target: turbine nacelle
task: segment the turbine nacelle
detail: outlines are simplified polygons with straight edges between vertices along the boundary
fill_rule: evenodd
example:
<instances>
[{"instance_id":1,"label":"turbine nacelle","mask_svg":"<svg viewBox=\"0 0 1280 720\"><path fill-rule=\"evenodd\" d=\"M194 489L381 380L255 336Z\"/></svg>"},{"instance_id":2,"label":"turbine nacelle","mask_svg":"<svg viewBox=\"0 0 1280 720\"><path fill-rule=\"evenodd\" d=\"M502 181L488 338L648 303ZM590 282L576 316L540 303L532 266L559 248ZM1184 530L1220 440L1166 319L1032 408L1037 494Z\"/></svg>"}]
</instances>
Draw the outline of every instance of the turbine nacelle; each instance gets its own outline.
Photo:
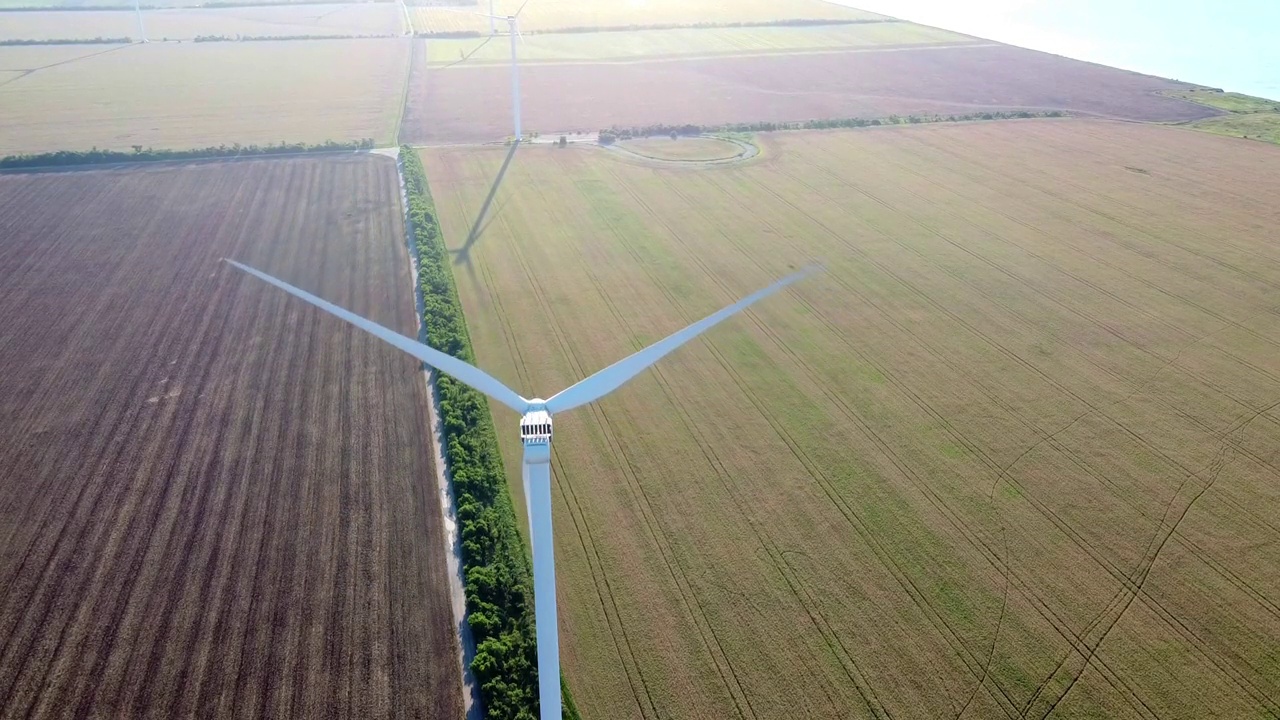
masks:
<instances>
[{"instance_id":1,"label":"turbine nacelle","mask_svg":"<svg viewBox=\"0 0 1280 720\"><path fill-rule=\"evenodd\" d=\"M527 410L522 416L520 423L520 430L522 442L526 445L542 445L550 443L553 429L553 422L551 414L547 411L545 401L540 399L534 399L529 401Z\"/></svg>"}]
</instances>

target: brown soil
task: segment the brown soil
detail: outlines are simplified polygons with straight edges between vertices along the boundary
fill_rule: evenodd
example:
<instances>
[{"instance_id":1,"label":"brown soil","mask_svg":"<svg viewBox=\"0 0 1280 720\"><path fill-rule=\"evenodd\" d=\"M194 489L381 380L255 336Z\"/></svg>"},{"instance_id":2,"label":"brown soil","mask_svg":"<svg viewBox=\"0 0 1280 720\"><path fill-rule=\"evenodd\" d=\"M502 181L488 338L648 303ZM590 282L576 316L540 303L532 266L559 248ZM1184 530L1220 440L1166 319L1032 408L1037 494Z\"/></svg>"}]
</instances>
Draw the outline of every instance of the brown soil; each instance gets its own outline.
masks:
<instances>
[{"instance_id":1,"label":"brown soil","mask_svg":"<svg viewBox=\"0 0 1280 720\"><path fill-rule=\"evenodd\" d=\"M219 261L236 257L409 334L415 326L394 165L386 158L360 156L158 166L140 169L0 176L0 447L0 718L19 717L462 717L461 688L445 571L441 514L433 484L424 383L416 362Z\"/></svg>"},{"instance_id":2,"label":"brown soil","mask_svg":"<svg viewBox=\"0 0 1280 720\"><path fill-rule=\"evenodd\" d=\"M521 68L525 130L545 133L662 123L715 125L729 122L786 121L841 117L881 117L893 114L959 114L1001 109L1057 110L1131 120L1184 121L1219 114L1210 108L1158 95L1156 91L1185 88L1185 84L1005 45L922 47L868 51L652 62L563 65L527 65ZM416 63L411 81L412 94L401 135L412 143L488 142L511 134L510 77L507 67L457 67L441 71Z\"/></svg>"}]
</instances>

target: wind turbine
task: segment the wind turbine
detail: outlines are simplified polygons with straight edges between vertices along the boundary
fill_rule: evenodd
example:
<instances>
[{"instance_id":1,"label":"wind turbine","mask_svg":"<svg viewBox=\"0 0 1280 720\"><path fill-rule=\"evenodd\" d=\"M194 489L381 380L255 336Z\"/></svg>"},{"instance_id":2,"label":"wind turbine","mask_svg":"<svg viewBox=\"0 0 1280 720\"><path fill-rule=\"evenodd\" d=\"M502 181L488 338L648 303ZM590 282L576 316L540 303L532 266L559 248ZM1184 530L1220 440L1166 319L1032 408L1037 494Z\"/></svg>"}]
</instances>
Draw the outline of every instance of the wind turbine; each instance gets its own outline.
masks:
<instances>
[{"instance_id":1,"label":"wind turbine","mask_svg":"<svg viewBox=\"0 0 1280 720\"><path fill-rule=\"evenodd\" d=\"M522 139L521 114L521 104L517 47L517 39L524 41L518 27L519 16L531 0L525 0L513 15L502 16L493 15L493 1L490 0L490 12L486 14L477 12L455 10L448 8L436 8L453 12L462 12L489 18L492 38L496 34L495 21L504 20L508 22L511 47L511 68L513 121L515 142L519 143ZM464 60L470 56L464 56Z\"/></svg>"},{"instance_id":2,"label":"wind turbine","mask_svg":"<svg viewBox=\"0 0 1280 720\"><path fill-rule=\"evenodd\" d=\"M149 42L147 38L143 18L143 16L140 5L140 0L135 0L135 8L138 24L139 33L141 37L141 42L145 43Z\"/></svg>"},{"instance_id":3,"label":"wind turbine","mask_svg":"<svg viewBox=\"0 0 1280 720\"><path fill-rule=\"evenodd\" d=\"M537 638L540 720L562 720L551 496L551 444L554 415L594 402L625 384L671 352L732 315L819 270L813 266L782 279L553 395L550 399L526 399L480 369L359 316L260 271L231 260L225 261L375 336L521 414L520 430L523 447L523 480L533 557L535 614Z\"/></svg>"}]
</instances>

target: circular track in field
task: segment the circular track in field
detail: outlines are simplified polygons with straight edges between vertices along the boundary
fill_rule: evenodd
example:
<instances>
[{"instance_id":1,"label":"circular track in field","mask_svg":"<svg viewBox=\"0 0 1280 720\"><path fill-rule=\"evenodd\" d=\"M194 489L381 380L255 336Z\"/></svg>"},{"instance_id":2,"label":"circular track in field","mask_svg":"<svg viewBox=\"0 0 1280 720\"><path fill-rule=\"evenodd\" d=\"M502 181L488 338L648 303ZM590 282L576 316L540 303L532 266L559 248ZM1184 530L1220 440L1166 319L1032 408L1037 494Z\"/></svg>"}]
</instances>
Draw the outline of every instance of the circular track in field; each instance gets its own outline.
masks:
<instances>
[{"instance_id":1,"label":"circular track in field","mask_svg":"<svg viewBox=\"0 0 1280 720\"><path fill-rule=\"evenodd\" d=\"M757 146L747 141L729 137L705 136L681 137L675 140L662 136L618 141L605 147L610 151L652 164L683 167L702 167L726 165L744 162L757 156L760 151Z\"/></svg>"}]
</instances>

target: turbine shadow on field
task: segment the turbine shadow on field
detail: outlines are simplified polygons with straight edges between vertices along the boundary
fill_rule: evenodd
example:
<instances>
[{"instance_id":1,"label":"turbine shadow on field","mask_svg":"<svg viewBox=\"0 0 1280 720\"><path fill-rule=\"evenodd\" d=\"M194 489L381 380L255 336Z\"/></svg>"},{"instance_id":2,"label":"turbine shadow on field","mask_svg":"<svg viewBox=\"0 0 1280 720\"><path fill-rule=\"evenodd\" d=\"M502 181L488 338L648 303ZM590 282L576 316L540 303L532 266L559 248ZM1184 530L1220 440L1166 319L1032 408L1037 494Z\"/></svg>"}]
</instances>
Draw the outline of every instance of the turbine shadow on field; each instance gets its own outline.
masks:
<instances>
[{"instance_id":1,"label":"turbine shadow on field","mask_svg":"<svg viewBox=\"0 0 1280 720\"><path fill-rule=\"evenodd\" d=\"M464 245L460 248L451 252L454 256L454 265L465 264L470 272L474 272L471 265L470 252L492 220L487 217L494 200L520 143L517 141L512 143L481 207L470 229Z\"/></svg>"}]
</instances>

